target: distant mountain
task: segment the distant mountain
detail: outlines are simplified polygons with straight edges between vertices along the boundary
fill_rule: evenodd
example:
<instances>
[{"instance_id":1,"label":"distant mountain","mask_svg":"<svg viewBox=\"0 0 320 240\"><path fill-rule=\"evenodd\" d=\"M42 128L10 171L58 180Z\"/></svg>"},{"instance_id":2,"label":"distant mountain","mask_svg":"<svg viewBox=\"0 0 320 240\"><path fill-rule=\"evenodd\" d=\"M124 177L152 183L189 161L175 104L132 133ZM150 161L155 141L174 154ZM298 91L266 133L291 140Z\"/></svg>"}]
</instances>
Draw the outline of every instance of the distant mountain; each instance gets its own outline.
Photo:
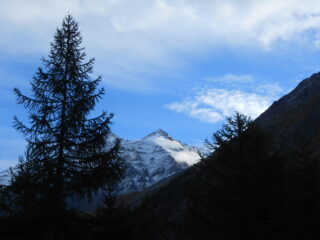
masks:
<instances>
[{"instance_id":1,"label":"distant mountain","mask_svg":"<svg viewBox=\"0 0 320 240\"><path fill-rule=\"evenodd\" d=\"M148 187L185 169L199 161L200 157L198 153L199 149L195 147L189 146L178 141L169 136L169 134L161 129L156 131L137 141L122 140L122 145L121 152L128 166L124 179L119 184L116 190L117 194L124 194L137 191L140 191Z\"/></svg>"},{"instance_id":2,"label":"distant mountain","mask_svg":"<svg viewBox=\"0 0 320 240\"><path fill-rule=\"evenodd\" d=\"M314 146L319 146L320 142L320 72L304 80L292 91L275 102L263 113L254 121L267 131L273 137L274 143L282 148L290 150L292 145L304 138ZM145 190L140 194L133 195L126 204L133 205L141 223L150 223L148 235L150 239L177 239L179 235L179 226L187 219L184 219L187 210L189 193L190 189L201 188L201 181L199 178L205 169L201 168L201 164L190 167L184 171L174 176L161 184L157 184ZM312 149L317 153L320 154L320 147ZM229 226L220 226L224 228Z\"/></svg>"},{"instance_id":3,"label":"distant mountain","mask_svg":"<svg viewBox=\"0 0 320 240\"><path fill-rule=\"evenodd\" d=\"M140 140L132 141L121 139L121 154L127 164L127 170L123 179L116 187L116 194L125 194L142 190L154 184L179 172L198 162L200 159L198 152L201 148L186 145L170 137L168 133L160 129L151 133ZM8 184L9 175L7 170L0 172L0 184ZM118 137L112 133L108 141L111 144Z\"/></svg>"},{"instance_id":4,"label":"distant mountain","mask_svg":"<svg viewBox=\"0 0 320 240\"><path fill-rule=\"evenodd\" d=\"M2 170L4 171L0 171L0 185L7 185L9 180L9 171L7 170Z\"/></svg>"},{"instance_id":5,"label":"distant mountain","mask_svg":"<svg viewBox=\"0 0 320 240\"><path fill-rule=\"evenodd\" d=\"M154 188L156 189L168 181L176 175L183 172L192 165L200 161L200 157L198 152L204 153L203 149L181 143L181 142L174 139L166 132L160 129L142 138L141 140L133 141L121 139L121 154L127 164L127 169L121 182L116 186L115 193L117 195L121 198L136 195L143 200L142 193L145 190L149 195L149 190ZM71 206L82 209L87 211L91 211L101 205L102 195L103 193L99 191L93 197L93 202L89 202L85 199L71 199ZM111 134L108 139L108 143L112 146L115 139L118 138L115 134Z\"/></svg>"}]
</instances>

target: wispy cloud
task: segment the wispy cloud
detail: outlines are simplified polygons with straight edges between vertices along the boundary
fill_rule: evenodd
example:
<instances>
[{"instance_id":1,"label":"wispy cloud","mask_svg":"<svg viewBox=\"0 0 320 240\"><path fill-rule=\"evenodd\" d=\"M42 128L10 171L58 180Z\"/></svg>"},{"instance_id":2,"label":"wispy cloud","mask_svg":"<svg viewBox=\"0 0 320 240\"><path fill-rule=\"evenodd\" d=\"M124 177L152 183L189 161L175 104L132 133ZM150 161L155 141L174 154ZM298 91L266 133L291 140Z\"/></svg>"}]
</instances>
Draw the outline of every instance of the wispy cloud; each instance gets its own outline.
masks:
<instances>
[{"instance_id":1,"label":"wispy cloud","mask_svg":"<svg viewBox=\"0 0 320 240\"><path fill-rule=\"evenodd\" d=\"M165 106L165 107L178 113L183 113L193 118L199 119L201 121L211 123L216 123L231 115L235 112L239 112L255 118L268 108L271 104L278 96L282 92L282 88L277 83L265 84L254 83L254 79L251 75L250 80L252 84L244 90L234 89L230 88L228 77L225 83L229 87L227 88L206 87L199 89L194 89L192 95L185 98L180 101L171 103ZM246 79L242 77L248 75L239 75L239 78L235 77L238 75L229 75L234 79ZM245 84L248 82L243 80L237 88L241 88L241 84ZM222 77L215 79L226 79L223 75Z\"/></svg>"},{"instance_id":2,"label":"wispy cloud","mask_svg":"<svg viewBox=\"0 0 320 240\"><path fill-rule=\"evenodd\" d=\"M73 0L69 1L59 0L35 1L12 0L1 2L0 15L0 31L4 37L0 39L0 53L5 54L36 54L46 55L52 35L66 13L70 12L79 20L89 54L98 58L98 71L110 76L104 80L116 87L134 89L131 85L137 85L150 87L152 80L140 80L143 72L153 72L158 73L174 71L178 62L184 62L179 57L179 53L190 54L212 50L222 45L237 47L249 46L254 49L272 49L273 44L277 42L292 42L299 38L307 39L310 44L319 45L320 23L320 5L318 0L306 0L302 3L298 0L246 0L206 1L184 0L180 1L158 0L143 0L139 1L119 0ZM130 74L137 82L128 86L128 80L124 76ZM233 76L227 76L231 81Z\"/></svg>"},{"instance_id":3,"label":"wispy cloud","mask_svg":"<svg viewBox=\"0 0 320 240\"><path fill-rule=\"evenodd\" d=\"M216 77L207 77L204 79L211 82L220 83L226 83L230 84L237 83L252 83L254 80L253 76L249 75L241 75L231 74L227 74L222 76Z\"/></svg>"}]
</instances>

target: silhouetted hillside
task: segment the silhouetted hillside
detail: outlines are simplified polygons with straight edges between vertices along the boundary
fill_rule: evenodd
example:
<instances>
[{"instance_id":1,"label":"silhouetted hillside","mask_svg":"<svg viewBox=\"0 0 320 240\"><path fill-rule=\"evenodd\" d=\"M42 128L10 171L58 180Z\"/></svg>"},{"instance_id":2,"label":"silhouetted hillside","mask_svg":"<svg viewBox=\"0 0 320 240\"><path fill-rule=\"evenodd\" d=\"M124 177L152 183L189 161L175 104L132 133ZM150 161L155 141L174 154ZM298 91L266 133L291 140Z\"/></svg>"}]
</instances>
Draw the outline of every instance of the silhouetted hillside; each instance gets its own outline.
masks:
<instances>
[{"instance_id":1,"label":"silhouetted hillside","mask_svg":"<svg viewBox=\"0 0 320 240\"><path fill-rule=\"evenodd\" d=\"M223 143L210 156L171 179L167 184L143 193L144 203L135 210L137 218L136 224L144 227L141 239L214 239L260 239L319 239L317 229L320 222L318 214L319 190L318 184L319 176L319 159L315 153L320 152L315 143L319 143L320 135L320 74L315 74L301 82L294 90L277 101L257 119L252 123L248 124L248 131ZM136 202L134 197L131 202Z\"/></svg>"},{"instance_id":2,"label":"silhouetted hillside","mask_svg":"<svg viewBox=\"0 0 320 240\"><path fill-rule=\"evenodd\" d=\"M299 83L297 87L288 94L276 101L263 113L255 120L259 125L266 129L267 132L273 135L275 141L282 141L287 146L292 146L296 140L302 137L307 139L315 143L319 143L320 139L320 73L317 73Z\"/></svg>"}]
</instances>

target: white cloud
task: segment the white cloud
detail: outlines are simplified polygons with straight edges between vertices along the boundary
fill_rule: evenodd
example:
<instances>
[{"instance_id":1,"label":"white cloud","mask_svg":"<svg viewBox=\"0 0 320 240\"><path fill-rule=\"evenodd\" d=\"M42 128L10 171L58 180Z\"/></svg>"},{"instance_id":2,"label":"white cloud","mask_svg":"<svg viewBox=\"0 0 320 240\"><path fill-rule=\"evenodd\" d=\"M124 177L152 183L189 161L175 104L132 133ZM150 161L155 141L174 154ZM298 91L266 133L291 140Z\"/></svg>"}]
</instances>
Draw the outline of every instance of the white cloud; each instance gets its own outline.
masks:
<instances>
[{"instance_id":1,"label":"white cloud","mask_svg":"<svg viewBox=\"0 0 320 240\"><path fill-rule=\"evenodd\" d=\"M211 123L215 123L225 119L225 117L231 116L235 112L239 112L254 118L258 116L269 107L274 100L278 98L279 95L283 90L278 83L271 83L265 84L257 83L254 76L248 75L240 75L228 74L223 76L214 78L220 83L220 82L224 84L224 88L208 87L204 87L200 89L194 89L191 95L178 102L174 102L165 106L165 107L178 113L183 113L193 118L199 119L201 121ZM235 89L234 85L229 85L235 81L239 81ZM239 90L241 87L247 90ZM250 80L249 85L247 80ZM243 76L251 76L249 77L245 77Z\"/></svg>"},{"instance_id":2,"label":"white cloud","mask_svg":"<svg viewBox=\"0 0 320 240\"><path fill-rule=\"evenodd\" d=\"M230 116L235 112L240 112L251 117L255 118L268 108L274 99L272 97L253 93L249 93L237 90L216 89L214 88L212 89L208 89L199 93L191 99L183 100L182 102L178 102L172 103L166 106L168 109L173 110L180 113L184 113L192 117L200 120L204 122L215 123L220 121L224 119L225 117Z\"/></svg>"},{"instance_id":3,"label":"white cloud","mask_svg":"<svg viewBox=\"0 0 320 240\"><path fill-rule=\"evenodd\" d=\"M266 84L256 85L256 84L252 86L253 90L258 93L260 94L267 95L273 97L278 96L283 90L279 85L278 83L268 83Z\"/></svg>"},{"instance_id":4,"label":"white cloud","mask_svg":"<svg viewBox=\"0 0 320 240\"><path fill-rule=\"evenodd\" d=\"M19 0L1 1L0 14L0 30L3 36L0 40L0 53L5 54L37 54L46 55L56 27L60 25L63 16L68 12L72 13L79 21L89 55L97 57L97 70L110 75L105 81L117 87L135 88L139 84L148 87L152 85L148 80L139 81L142 72L166 73L170 74L183 59L179 59L179 53L192 54L210 51L222 45L241 47L246 46L253 48L272 49L273 44L280 41L290 42L300 37L305 39L308 35L307 31L314 32L313 38L308 40L318 46L320 41L316 39L320 32L320 5L318 0L260 0L205 0L201 1L193 0L181 0L177 1L161 0L142 0L138 1L122 0L35 0L31 1ZM127 74L132 75L131 79L125 79Z\"/></svg>"},{"instance_id":5,"label":"white cloud","mask_svg":"<svg viewBox=\"0 0 320 240\"><path fill-rule=\"evenodd\" d=\"M180 102L175 102L170 104L165 107L169 109L173 110L179 113L184 113L190 116L191 117L198 119L204 122L215 123L219 121L223 120L223 116L217 111L211 107L212 108L206 107L201 107L202 102L198 100L200 99L195 99L191 100L187 100Z\"/></svg>"}]
</instances>

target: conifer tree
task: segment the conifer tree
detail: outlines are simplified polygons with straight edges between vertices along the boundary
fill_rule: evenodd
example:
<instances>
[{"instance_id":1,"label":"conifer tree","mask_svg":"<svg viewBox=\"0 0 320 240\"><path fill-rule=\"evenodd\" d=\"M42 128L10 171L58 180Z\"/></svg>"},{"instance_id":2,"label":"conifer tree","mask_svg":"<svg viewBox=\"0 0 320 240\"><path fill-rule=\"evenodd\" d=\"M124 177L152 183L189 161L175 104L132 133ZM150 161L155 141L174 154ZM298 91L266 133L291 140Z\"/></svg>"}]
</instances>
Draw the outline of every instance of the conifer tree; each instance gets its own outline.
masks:
<instances>
[{"instance_id":1,"label":"conifer tree","mask_svg":"<svg viewBox=\"0 0 320 240\"><path fill-rule=\"evenodd\" d=\"M15 128L23 134L28 144L28 157L27 161L31 161L36 168L44 188L42 194L47 201L53 224L57 223L63 218L63 214L68 208L66 200L71 195L90 197L93 193L105 185L114 183L121 177L124 167L124 162L119 156L120 140L115 140L111 147L108 139L112 115L105 112L96 117L89 118L91 113L99 99L104 95L104 88L97 89L101 79L101 75L96 79L91 79L90 75L92 72L94 60L93 58L86 61L86 55L81 45L82 41L77 22L68 14L64 19L61 27L55 33L48 58L42 58L43 67L39 68L31 82L32 96L26 96L18 88L14 89L19 104L23 104L29 113L30 125L26 125L15 117Z\"/></svg>"},{"instance_id":2,"label":"conifer tree","mask_svg":"<svg viewBox=\"0 0 320 240\"><path fill-rule=\"evenodd\" d=\"M274 216L276 210L281 204L281 186L282 156L276 151L272 149L271 138L257 125L244 115L237 113L233 117L227 118L226 122L220 130L213 134L213 141L206 141L209 148L212 152L199 163L196 167L197 178L199 182L194 189L190 191L188 215L187 218L192 220L190 222L186 221L188 234L194 237L198 234L197 239L271 239L275 231L276 220Z\"/></svg>"}]
</instances>

